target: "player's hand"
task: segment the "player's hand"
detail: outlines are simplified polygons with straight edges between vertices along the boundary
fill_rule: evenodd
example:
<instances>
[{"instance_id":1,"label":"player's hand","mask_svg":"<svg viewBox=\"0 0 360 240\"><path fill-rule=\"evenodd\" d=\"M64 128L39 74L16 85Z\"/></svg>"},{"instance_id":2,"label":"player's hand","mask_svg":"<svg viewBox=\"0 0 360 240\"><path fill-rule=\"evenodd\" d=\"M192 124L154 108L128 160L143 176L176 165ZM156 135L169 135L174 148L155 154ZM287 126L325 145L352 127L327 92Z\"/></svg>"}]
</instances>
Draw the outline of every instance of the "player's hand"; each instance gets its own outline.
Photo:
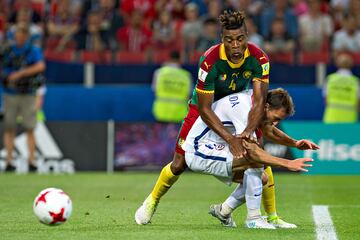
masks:
<instances>
[{"instance_id":1,"label":"player's hand","mask_svg":"<svg viewBox=\"0 0 360 240\"><path fill-rule=\"evenodd\" d=\"M312 167L312 164L308 164L308 162L313 162L313 159L309 158L298 158L300 159L290 160L288 163L287 168L292 171L299 171L308 172L308 170L304 168L306 167Z\"/></svg>"},{"instance_id":2,"label":"player's hand","mask_svg":"<svg viewBox=\"0 0 360 240\"><path fill-rule=\"evenodd\" d=\"M252 132L244 131L239 135L238 136L239 138L248 139L250 138L252 134L250 133Z\"/></svg>"},{"instance_id":3,"label":"player's hand","mask_svg":"<svg viewBox=\"0 0 360 240\"><path fill-rule=\"evenodd\" d=\"M234 158L238 159L242 157L242 156L246 154L246 152L242 145L242 139L236 137L232 137L228 142L230 151L233 155Z\"/></svg>"},{"instance_id":4,"label":"player's hand","mask_svg":"<svg viewBox=\"0 0 360 240\"><path fill-rule=\"evenodd\" d=\"M319 146L312 142L308 140L304 139L300 140L299 139L296 143L296 148L300 149L301 150L309 150L307 149L315 150L319 149Z\"/></svg>"},{"instance_id":5,"label":"player's hand","mask_svg":"<svg viewBox=\"0 0 360 240\"><path fill-rule=\"evenodd\" d=\"M15 81L21 78L22 76L22 74L18 71L14 71L16 72L12 72L8 77L8 80L11 81Z\"/></svg>"}]
</instances>

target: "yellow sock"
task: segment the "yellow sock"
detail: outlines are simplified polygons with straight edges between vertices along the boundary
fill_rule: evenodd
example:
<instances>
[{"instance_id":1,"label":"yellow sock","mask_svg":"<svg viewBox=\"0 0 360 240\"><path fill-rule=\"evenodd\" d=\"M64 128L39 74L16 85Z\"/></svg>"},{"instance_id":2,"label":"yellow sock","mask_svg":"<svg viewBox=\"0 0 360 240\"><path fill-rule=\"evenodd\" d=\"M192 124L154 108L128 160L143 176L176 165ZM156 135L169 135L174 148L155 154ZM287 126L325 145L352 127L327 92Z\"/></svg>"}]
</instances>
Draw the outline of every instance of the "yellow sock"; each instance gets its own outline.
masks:
<instances>
[{"instance_id":1,"label":"yellow sock","mask_svg":"<svg viewBox=\"0 0 360 240\"><path fill-rule=\"evenodd\" d=\"M159 201L160 199L177 180L179 177L179 175L174 175L171 170L170 168L171 162L163 168L155 185L151 193L152 197L155 201Z\"/></svg>"},{"instance_id":2,"label":"yellow sock","mask_svg":"<svg viewBox=\"0 0 360 240\"><path fill-rule=\"evenodd\" d=\"M270 166L268 166L265 170L268 176L268 182L263 188L263 194L262 199L264 208L268 216L272 216L276 215L276 210L275 195L275 191L274 180L272 170Z\"/></svg>"}]
</instances>

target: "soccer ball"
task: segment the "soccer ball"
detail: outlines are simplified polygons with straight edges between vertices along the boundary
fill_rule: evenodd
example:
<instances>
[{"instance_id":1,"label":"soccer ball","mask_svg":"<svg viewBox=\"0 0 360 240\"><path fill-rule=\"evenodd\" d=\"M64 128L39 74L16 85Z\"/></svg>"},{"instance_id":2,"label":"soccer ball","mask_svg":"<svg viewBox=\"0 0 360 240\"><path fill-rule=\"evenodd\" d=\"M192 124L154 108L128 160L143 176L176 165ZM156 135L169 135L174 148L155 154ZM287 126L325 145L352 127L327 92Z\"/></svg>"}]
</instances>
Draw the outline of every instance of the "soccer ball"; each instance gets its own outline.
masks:
<instances>
[{"instance_id":1,"label":"soccer ball","mask_svg":"<svg viewBox=\"0 0 360 240\"><path fill-rule=\"evenodd\" d=\"M46 188L39 193L36 197L33 204L33 209L36 216L40 221L42 223L49 225L58 225L64 223L70 216L72 212L72 202L70 198L63 190L55 188Z\"/></svg>"}]
</instances>

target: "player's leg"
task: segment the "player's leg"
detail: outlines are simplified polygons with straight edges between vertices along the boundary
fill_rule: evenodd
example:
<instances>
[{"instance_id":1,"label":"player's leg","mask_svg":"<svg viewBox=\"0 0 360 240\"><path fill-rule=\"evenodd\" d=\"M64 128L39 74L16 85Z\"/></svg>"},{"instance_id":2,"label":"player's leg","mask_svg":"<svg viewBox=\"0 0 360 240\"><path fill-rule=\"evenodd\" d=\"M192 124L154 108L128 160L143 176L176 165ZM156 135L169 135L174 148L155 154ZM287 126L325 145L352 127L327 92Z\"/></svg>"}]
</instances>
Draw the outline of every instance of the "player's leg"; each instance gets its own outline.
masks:
<instances>
[{"instance_id":1,"label":"player's leg","mask_svg":"<svg viewBox=\"0 0 360 240\"><path fill-rule=\"evenodd\" d=\"M135 220L138 224L143 225L150 223L151 219L155 212L158 204L160 200L177 180L179 176L187 167L184 156L185 154L181 146L183 142L191 128L193 124L196 120L198 116L197 109L193 105L189 105L190 109L188 114L184 120L177 138L174 157L172 162L168 164L163 168L151 193L145 200L142 205L138 208L135 214Z\"/></svg>"},{"instance_id":2,"label":"player's leg","mask_svg":"<svg viewBox=\"0 0 360 240\"><path fill-rule=\"evenodd\" d=\"M213 216L217 218L221 221L222 225L229 227L235 227L236 225L231 216L231 214L234 210L245 202L246 202L248 214L245 224L248 228L255 228L274 229L274 227L266 222L261 216L260 209L261 202L262 182L261 176L263 168L251 168L245 171L243 183L238 185L232 194L221 204L215 205L211 205L209 213Z\"/></svg>"},{"instance_id":3,"label":"player's leg","mask_svg":"<svg viewBox=\"0 0 360 240\"><path fill-rule=\"evenodd\" d=\"M268 182L263 188L263 205L268 217L268 222L274 226L278 228L294 228L298 227L294 224L288 223L278 217L276 210L275 186L275 184L273 174L270 166L269 166L265 168L265 171L268 176Z\"/></svg>"},{"instance_id":4,"label":"player's leg","mask_svg":"<svg viewBox=\"0 0 360 240\"><path fill-rule=\"evenodd\" d=\"M175 153L173 161L165 166L162 170L158 178L152 191L135 213L135 220L138 224L143 225L150 223L151 219L155 212L158 204L162 196L166 194L171 187L178 179L180 174L185 170L186 166L184 156L178 153Z\"/></svg>"},{"instance_id":5,"label":"player's leg","mask_svg":"<svg viewBox=\"0 0 360 240\"><path fill-rule=\"evenodd\" d=\"M232 217L232 213L236 208L244 203L245 203L245 189L244 184L240 183L231 194L223 203L211 205L210 207L209 214L210 214L219 220L223 226L228 227L236 227L236 224Z\"/></svg>"},{"instance_id":6,"label":"player's leg","mask_svg":"<svg viewBox=\"0 0 360 240\"><path fill-rule=\"evenodd\" d=\"M37 169L35 161L35 155L36 143L34 131L35 128L37 123L36 114L36 107L35 103L36 99L36 96L30 95L23 95L25 96L21 96L20 113L23 119L22 124L23 126L26 130L27 138L27 142L29 155L28 159L29 171L36 171Z\"/></svg>"},{"instance_id":7,"label":"player's leg","mask_svg":"<svg viewBox=\"0 0 360 240\"><path fill-rule=\"evenodd\" d=\"M18 113L18 96L14 96L5 94L3 97L4 113L4 137L3 135L4 144L6 151L6 164L5 171L15 171L16 168L13 164L13 160L14 142L16 134L16 120Z\"/></svg>"}]
</instances>

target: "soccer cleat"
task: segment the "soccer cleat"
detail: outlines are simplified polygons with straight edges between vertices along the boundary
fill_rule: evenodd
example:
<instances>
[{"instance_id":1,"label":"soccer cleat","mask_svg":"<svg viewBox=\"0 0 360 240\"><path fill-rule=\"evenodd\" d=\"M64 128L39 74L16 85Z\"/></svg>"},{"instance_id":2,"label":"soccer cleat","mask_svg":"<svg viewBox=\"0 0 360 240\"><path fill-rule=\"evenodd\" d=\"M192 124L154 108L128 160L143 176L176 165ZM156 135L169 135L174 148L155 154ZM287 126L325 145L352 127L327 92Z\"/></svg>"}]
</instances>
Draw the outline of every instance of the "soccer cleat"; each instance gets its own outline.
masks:
<instances>
[{"instance_id":1,"label":"soccer cleat","mask_svg":"<svg viewBox=\"0 0 360 240\"><path fill-rule=\"evenodd\" d=\"M276 229L273 225L269 223L261 217L257 217L259 218L251 219L247 219L245 222L245 226L248 228L265 229Z\"/></svg>"},{"instance_id":2,"label":"soccer cleat","mask_svg":"<svg viewBox=\"0 0 360 240\"><path fill-rule=\"evenodd\" d=\"M277 228L296 228L298 227L294 224L288 223L283 220L277 216L273 216L275 217L268 217L267 220L268 223Z\"/></svg>"},{"instance_id":3,"label":"soccer cleat","mask_svg":"<svg viewBox=\"0 0 360 240\"><path fill-rule=\"evenodd\" d=\"M221 204L217 204L219 205L211 205L210 207L209 214L211 214L211 215L219 220L220 220L221 224L226 227L236 227L236 224L231 215L230 213L228 216L224 216L220 213L221 209Z\"/></svg>"},{"instance_id":4,"label":"soccer cleat","mask_svg":"<svg viewBox=\"0 0 360 240\"><path fill-rule=\"evenodd\" d=\"M155 212L158 204L158 202L154 200L153 200L151 193L145 200L142 205L138 208L135 214L135 220L137 224L141 225L145 225L149 223L150 223L151 219Z\"/></svg>"}]
</instances>

